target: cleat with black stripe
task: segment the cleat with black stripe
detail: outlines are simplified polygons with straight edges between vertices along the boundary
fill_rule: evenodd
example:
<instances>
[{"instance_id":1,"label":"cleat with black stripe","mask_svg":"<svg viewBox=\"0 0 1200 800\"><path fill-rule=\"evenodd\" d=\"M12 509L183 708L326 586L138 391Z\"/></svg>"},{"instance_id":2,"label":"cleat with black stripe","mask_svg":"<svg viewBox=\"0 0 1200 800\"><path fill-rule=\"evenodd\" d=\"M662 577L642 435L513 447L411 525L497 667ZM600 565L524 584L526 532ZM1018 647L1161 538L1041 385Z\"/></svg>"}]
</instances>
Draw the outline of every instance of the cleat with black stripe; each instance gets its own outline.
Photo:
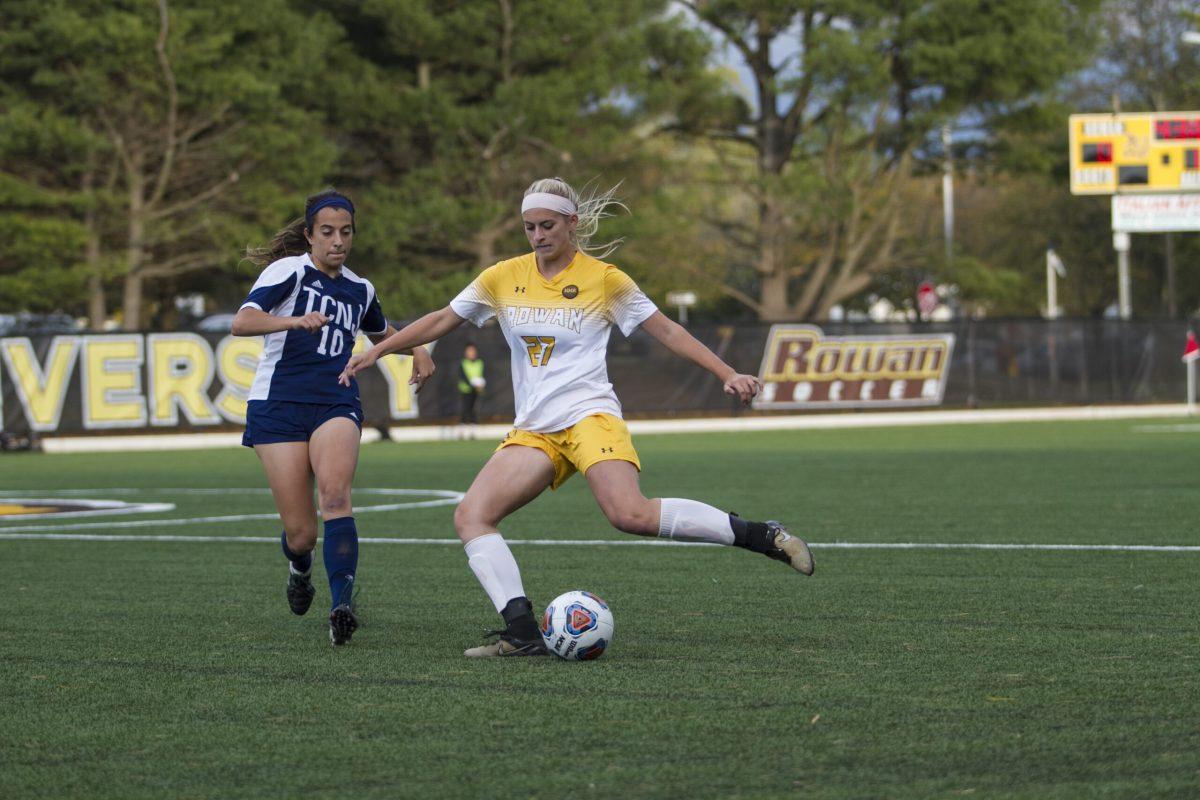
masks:
<instances>
[{"instance_id":1,"label":"cleat with black stripe","mask_svg":"<svg viewBox=\"0 0 1200 800\"><path fill-rule=\"evenodd\" d=\"M539 634L536 640L524 640L511 636L508 631L491 631L486 635L500 637L494 642L471 648L464 651L464 656L471 658L500 657L544 656L549 654Z\"/></svg>"},{"instance_id":2,"label":"cleat with black stripe","mask_svg":"<svg viewBox=\"0 0 1200 800\"><path fill-rule=\"evenodd\" d=\"M812 575L814 571L814 560L808 544L802 539L789 533L787 529L778 521L767 520L766 524L771 535L770 545L762 552L769 557L783 562L804 575Z\"/></svg>"},{"instance_id":3,"label":"cleat with black stripe","mask_svg":"<svg viewBox=\"0 0 1200 800\"><path fill-rule=\"evenodd\" d=\"M465 650L464 655L470 658L501 657L546 656L548 652L542 638L540 629L533 615L531 602L525 597L518 597L510 600L500 613L506 624L505 629L490 631L486 635L499 637L497 641Z\"/></svg>"},{"instance_id":4,"label":"cleat with black stripe","mask_svg":"<svg viewBox=\"0 0 1200 800\"><path fill-rule=\"evenodd\" d=\"M289 578L286 590L287 600L292 613L299 616L306 614L310 607L315 595L315 589L311 580L311 573L298 573L289 567Z\"/></svg>"},{"instance_id":5,"label":"cleat with black stripe","mask_svg":"<svg viewBox=\"0 0 1200 800\"><path fill-rule=\"evenodd\" d=\"M351 604L343 603L332 610L329 617L330 625L330 639L333 646L341 646L349 643L354 633L360 625Z\"/></svg>"}]
</instances>

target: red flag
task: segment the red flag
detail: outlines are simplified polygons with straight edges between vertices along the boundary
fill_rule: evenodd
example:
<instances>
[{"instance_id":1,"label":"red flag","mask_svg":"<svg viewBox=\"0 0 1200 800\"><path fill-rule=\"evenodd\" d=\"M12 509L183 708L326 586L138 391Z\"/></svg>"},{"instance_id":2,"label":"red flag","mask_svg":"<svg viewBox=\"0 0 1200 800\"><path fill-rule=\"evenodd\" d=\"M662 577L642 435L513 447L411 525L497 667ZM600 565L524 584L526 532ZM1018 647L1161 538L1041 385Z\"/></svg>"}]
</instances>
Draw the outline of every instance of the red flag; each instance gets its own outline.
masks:
<instances>
[{"instance_id":1,"label":"red flag","mask_svg":"<svg viewBox=\"0 0 1200 800\"><path fill-rule=\"evenodd\" d=\"M1198 343L1195 333L1189 329L1187 335L1185 350L1182 356L1183 362L1191 362L1200 359L1200 343Z\"/></svg>"}]
</instances>

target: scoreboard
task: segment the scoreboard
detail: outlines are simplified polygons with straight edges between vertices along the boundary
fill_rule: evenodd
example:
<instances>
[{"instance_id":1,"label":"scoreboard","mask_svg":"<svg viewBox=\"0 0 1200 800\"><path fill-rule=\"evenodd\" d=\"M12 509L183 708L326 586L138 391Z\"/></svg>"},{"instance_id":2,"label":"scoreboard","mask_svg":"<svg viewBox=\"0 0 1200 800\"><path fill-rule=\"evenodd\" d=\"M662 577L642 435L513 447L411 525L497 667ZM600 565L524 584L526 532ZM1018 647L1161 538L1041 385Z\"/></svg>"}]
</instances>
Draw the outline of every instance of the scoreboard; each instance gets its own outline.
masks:
<instances>
[{"instance_id":1,"label":"scoreboard","mask_svg":"<svg viewBox=\"0 0 1200 800\"><path fill-rule=\"evenodd\" d=\"M1170 192L1200 192L1200 112L1170 112L1166 113L1099 114L1071 115L1069 120L1070 162L1070 187L1073 195L1101 195Z\"/></svg>"}]
</instances>

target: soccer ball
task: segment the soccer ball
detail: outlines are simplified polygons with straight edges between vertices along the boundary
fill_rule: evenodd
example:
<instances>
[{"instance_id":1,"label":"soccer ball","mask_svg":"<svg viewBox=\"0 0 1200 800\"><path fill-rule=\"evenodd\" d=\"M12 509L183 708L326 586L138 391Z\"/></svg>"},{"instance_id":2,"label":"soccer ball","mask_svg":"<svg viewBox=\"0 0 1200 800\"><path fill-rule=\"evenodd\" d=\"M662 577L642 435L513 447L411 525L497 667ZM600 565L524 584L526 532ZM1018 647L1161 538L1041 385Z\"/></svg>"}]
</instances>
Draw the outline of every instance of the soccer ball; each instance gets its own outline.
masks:
<instances>
[{"instance_id":1,"label":"soccer ball","mask_svg":"<svg viewBox=\"0 0 1200 800\"><path fill-rule=\"evenodd\" d=\"M577 590L564 593L553 600L545 610L541 625L541 633L546 646L553 653L566 660L591 660L599 657L611 643L614 629L613 616L606 602L597 596L585 591Z\"/></svg>"}]
</instances>

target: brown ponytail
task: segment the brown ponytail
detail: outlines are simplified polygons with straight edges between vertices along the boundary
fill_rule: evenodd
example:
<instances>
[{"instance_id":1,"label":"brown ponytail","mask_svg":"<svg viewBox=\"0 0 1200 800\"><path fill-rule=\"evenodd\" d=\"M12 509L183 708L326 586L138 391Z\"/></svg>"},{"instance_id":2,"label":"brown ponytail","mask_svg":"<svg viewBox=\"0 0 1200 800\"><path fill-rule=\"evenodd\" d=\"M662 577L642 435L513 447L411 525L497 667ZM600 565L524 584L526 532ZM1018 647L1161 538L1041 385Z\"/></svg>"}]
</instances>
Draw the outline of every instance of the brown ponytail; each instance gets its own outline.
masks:
<instances>
[{"instance_id":1,"label":"brown ponytail","mask_svg":"<svg viewBox=\"0 0 1200 800\"><path fill-rule=\"evenodd\" d=\"M264 247L252 248L247 248L245 252L245 259L259 267L264 267L284 257L301 255L309 251L309 245L305 233L305 219L301 217L294 220L275 234L269 244Z\"/></svg>"}]
</instances>

